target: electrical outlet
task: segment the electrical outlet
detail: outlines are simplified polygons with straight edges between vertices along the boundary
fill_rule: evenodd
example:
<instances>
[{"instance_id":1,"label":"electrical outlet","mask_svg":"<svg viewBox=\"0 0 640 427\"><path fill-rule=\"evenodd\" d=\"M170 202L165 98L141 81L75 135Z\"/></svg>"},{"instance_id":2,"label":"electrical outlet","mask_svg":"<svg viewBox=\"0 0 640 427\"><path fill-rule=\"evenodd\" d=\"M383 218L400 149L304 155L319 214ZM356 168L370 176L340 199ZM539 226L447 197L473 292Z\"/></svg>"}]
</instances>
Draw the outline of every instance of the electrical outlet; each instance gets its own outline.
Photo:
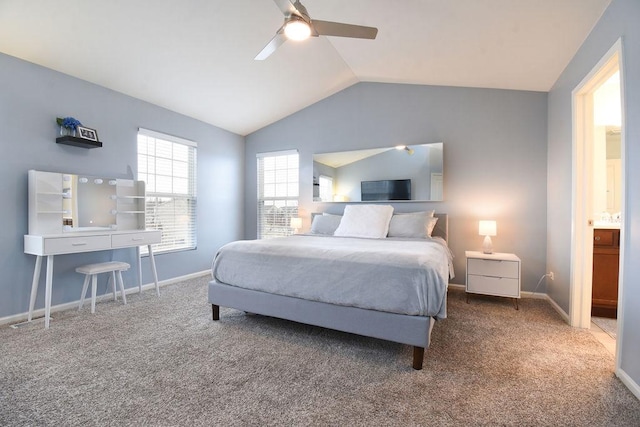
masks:
<instances>
[{"instance_id":1,"label":"electrical outlet","mask_svg":"<svg viewBox=\"0 0 640 427\"><path fill-rule=\"evenodd\" d=\"M554 272L552 271L551 270L548 274L548 277L553 281L555 280L554 276Z\"/></svg>"}]
</instances>

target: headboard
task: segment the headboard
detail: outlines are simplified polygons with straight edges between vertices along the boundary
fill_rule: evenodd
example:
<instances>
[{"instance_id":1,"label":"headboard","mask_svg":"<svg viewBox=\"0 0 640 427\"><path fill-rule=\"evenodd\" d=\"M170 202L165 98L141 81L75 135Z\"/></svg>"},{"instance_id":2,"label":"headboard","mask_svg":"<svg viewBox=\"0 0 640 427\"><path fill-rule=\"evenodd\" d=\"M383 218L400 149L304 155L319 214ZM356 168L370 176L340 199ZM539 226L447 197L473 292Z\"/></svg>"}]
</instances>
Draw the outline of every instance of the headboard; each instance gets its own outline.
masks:
<instances>
[{"instance_id":1,"label":"headboard","mask_svg":"<svg viewBox=\"0 0 640 427\"><path fill-rule=\"evenodd\" d=\"M448 214L435 213L434 216L438 218L438 220L433 231L432 232L432 236L439 237L443 238L448 243Z\"/></svg>"}]
</instances>

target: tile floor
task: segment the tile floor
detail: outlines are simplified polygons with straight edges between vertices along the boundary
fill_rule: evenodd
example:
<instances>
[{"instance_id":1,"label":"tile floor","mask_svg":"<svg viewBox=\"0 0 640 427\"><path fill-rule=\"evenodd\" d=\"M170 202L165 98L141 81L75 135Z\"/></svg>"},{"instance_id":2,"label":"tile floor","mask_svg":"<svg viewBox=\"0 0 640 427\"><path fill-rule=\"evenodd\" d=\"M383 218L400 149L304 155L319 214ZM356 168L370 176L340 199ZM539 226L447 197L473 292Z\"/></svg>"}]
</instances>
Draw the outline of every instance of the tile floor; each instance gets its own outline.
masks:
<instances>
[{"instance_id":1,"label":"tile floor","mask_svg":"<svg viewBox=\"0 0 640 427\"><path fill-rule=\"evenodd\" d=\"M592 334L596 337L609 352L615 356L616 344L616 340L600 326L592 321L590 330Z\"/></svg>"}]
</instances>

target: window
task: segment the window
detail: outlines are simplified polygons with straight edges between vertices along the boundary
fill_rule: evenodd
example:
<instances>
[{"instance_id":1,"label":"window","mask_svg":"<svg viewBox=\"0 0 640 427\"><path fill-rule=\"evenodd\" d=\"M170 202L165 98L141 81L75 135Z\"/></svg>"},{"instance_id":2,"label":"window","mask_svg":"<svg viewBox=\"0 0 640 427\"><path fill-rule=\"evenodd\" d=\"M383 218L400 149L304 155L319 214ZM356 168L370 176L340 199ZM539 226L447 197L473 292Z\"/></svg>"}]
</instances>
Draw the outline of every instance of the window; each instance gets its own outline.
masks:
<instances>
[{"instance_id":1,"label":"window","mask_svg":"<svg viewBox=\"0 0 640 427\"><path fill-rule=\"evenodd\" d=\"M321 200L325 202L329 202L333 201L333 178L328 176L320 175L319 178L319 196Z\"/></svg>"},{"instance_id":2,"label":"window","mask_svg":"<svg viewBox=\"0 0 640 427\"><path fill-rule=\"evenodd\" d=\"M138 179L146 182L146 228L162 230L162 241L153 247L154 251L163 252L196 248L196 150L197 144L194 142L140 128L138 134Z\"/></svg>"},{"instance_id":3,"label":"window","mask_svg":"<svg viewBox=\"0 0 640 427\"><path fill-rule=\"evenodd\" d=\"M295 231L290 226L290 218L298 216L299 178L299 157L296 150L270 153L257 154L258 200L258 238L263 239L291 235Z\"/></svg>"}]
</instances>

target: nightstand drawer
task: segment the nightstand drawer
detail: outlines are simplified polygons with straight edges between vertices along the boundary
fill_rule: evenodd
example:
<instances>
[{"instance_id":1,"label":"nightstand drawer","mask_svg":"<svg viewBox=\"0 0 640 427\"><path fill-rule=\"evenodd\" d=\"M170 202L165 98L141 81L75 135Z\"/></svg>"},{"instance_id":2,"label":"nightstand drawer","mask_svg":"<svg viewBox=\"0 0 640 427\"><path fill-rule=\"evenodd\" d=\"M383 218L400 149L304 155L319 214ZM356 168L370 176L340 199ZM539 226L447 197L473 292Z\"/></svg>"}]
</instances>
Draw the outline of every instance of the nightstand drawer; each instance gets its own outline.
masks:
<instances>
[{"instance_id":1,"label":"nightstand drawer","mask_svg":"<svg viewBox=\"0 0 640 427\"><path fill-rule=\"evenodd\" d=\"M516 298L520 298L519 279L517 278L510 278L486 276L478 276L469 274L467 277L467 292L498 296L502 296Z\"/></svg>"},{"instance_id":2,"label":"nightstand drawer","mask_svg":"<svg viewBox=\"0 0 640 427\"><path fill-rule=\"evenodd\" d=\"M467 274L472 275L476 275L500 277L508 278L519 279L519 263L515 261L495 260L487 259L469 258L467 262Z\"/></svg>"}]
</instances>

